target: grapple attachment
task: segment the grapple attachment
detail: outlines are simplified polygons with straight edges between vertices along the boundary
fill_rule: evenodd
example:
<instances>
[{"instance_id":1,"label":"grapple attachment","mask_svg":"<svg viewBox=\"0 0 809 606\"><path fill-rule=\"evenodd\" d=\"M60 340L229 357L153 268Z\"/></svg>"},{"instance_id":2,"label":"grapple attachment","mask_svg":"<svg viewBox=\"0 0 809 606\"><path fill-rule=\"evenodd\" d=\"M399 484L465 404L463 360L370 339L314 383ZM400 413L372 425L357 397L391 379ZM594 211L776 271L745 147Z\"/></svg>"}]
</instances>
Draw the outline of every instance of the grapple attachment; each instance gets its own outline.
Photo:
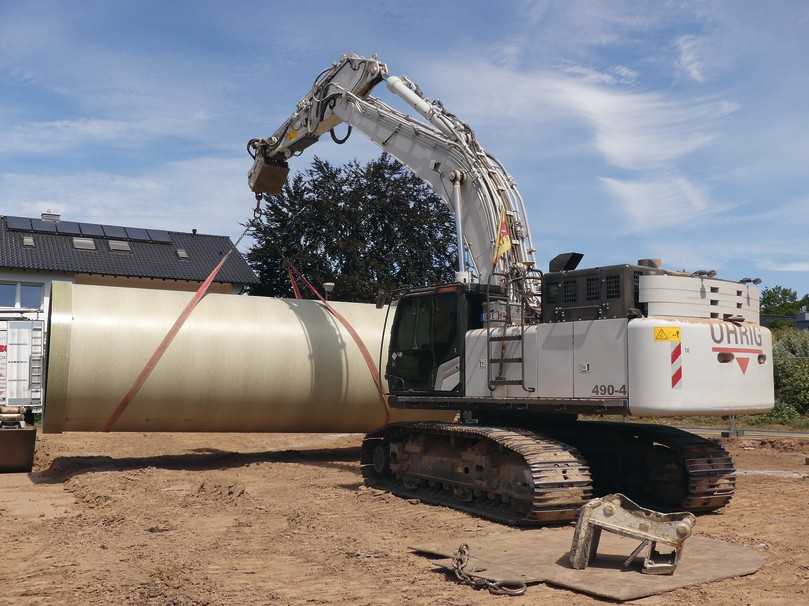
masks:
<instances>
[{"instance_id":1,"label":"grapple attachment","mask_svg":"<svg viewBox=\"0 0 809 606\"><path fill-rule=\"evenodd\" d=\"M257 194L269 194L276 195L280 193L289 172L289 167L287 162L283 160L278 160L271 158L265 158L263 153L256 154L254 163L248 175L250 189Z\"/></svg>"},{"instance_id":2,"label":"grapple attachment","mask_svg":"<svg viewBox=\"0 0 809 606\"><path fill-rule=\"evenodd\" d=\"M645 574L672 575L676 570L686 539L691 536L697 518L689 512L661 513L641 507L622 494L616 493L592 500L581 507L569 555L570 564L576 569L585 569L596 555L602 531L606 531L630 538L640 539L641 543L624 562L624 568L628 568L639 554L648 548L648 555L644 557L641 572ZM666 545L670 551L664 554L657 551L658 543Z\"/></svg>"}]
</instances>

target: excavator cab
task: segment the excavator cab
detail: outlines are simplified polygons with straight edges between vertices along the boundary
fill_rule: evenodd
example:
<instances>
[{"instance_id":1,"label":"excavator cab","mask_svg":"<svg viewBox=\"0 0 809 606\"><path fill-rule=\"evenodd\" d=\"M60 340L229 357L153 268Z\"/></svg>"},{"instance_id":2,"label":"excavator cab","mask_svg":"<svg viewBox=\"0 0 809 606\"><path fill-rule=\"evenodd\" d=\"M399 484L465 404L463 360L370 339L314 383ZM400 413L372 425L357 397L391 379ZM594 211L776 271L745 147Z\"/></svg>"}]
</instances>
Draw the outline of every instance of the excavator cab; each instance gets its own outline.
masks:
<instances>
[{"instance_id":1,"label":"excavator cab","mask_svg":"<svg viewBox=\"0 0 809 606\"><path fill-rule=\"evenodd\" d=\"M411 290L401 296L398 300L393 322L386 374L390 394L433 395L463 395L463 370L465 335L468 330L482 327L483 304L486 296L475 285L451 284L436 287Z\"/></svg>"}]
</instances>

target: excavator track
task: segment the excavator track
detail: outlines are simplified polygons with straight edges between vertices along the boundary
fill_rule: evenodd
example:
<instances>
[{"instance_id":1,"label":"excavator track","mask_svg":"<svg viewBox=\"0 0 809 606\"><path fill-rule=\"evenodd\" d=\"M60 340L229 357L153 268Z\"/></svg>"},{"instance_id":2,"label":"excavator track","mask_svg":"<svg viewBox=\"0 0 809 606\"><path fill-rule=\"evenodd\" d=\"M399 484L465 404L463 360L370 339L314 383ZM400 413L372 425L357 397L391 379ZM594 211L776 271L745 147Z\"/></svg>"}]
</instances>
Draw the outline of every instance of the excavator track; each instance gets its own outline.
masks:
<instances>
[{"instance_id":1,"label":"excavator track","mask_svg":"<svg viewBox=\"0 0 809 606\"><path fill-rule=\"evenodd\" d=\"M649 424L582 421L567 427L548 428L547 433L576 447L592 465L597 494L621 492L650 506L669 511L688 511L695 513L714 511L727 505L735 495L736 471L732 458L719 443L676 428Z\"/></svg>"},{"instance_id":2,"label":"excavator track","mask_svg":"<svg viewBox=\"0 0 809 606\"><path fill-rule=\"evenodd\" d=\"M663 446L672 449L676 455L684 471L687 488L677 508L694 513L714 511L727 505L735 495L736 479L736 469L731 457L719 443L701 437L686 431L669 427L632 425Z\"/></svg>"},{"instance_id":3,"label":"excavator track","mask_svg":"<svg viewBox=\"0 0 809 606\"><path fill-rule=\"evenodd\" d=\"M463 425L444 423L415 423L393 424L365 436L360 463L366 485L387 490L399 496L453 508L503 523L514 525L543 525L575 520L580 506L592 497L619 491L645 505L667 511L711 512L726 506L735 495L736 471L730 455L716 442L676 428L646 424L580 421L571 424L542 426L541 432L523 428Z\"/></svg>"},{"instance_id":4,"label":"excavator track","mask_svg":"<svg viewBox=\"0 0 809 606\"><path fill-rule=\"evenodd\" d=\"M525 429L471 426L443 423L406 423L391 425L367 435L363 442L361 461L363 476L367 485L388 490L395 494L433 504L444 505L496 521L513 525L542 525L575 520L580 506L592 497L592 484L588 465L576 450L557 440Z\"/></svg>"}]
</instances>

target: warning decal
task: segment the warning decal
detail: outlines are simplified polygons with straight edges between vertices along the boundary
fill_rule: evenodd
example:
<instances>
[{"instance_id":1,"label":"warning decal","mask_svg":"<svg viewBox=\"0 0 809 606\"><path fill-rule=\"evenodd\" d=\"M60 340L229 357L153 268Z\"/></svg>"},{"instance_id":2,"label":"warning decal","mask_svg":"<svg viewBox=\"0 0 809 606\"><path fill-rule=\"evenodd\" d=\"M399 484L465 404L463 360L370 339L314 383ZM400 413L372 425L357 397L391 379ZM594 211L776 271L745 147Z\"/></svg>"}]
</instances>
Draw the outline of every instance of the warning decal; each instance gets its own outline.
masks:
<instances>
[{"instance_id":1,"label":"warning decal","mask_svg":"<svg viewBox=\"0 0 809 606\"><path fill-rule=\"evenodd\" d=\"M678 342L671 342L671 372L672 370L671 383L672 389L681 389L682 387L683 372L682 365L682 345Z\"/></svg>"},{"instance_id":2,"label":"warning decal","mask_svg":"<svg viewBox=\"0 0 809 606\"><path fill-rule=\"evenodd\" d=\"M661 341L680 342L680 327L656 327L653 329L654 341Z\"/></svg>"}]
</instances>

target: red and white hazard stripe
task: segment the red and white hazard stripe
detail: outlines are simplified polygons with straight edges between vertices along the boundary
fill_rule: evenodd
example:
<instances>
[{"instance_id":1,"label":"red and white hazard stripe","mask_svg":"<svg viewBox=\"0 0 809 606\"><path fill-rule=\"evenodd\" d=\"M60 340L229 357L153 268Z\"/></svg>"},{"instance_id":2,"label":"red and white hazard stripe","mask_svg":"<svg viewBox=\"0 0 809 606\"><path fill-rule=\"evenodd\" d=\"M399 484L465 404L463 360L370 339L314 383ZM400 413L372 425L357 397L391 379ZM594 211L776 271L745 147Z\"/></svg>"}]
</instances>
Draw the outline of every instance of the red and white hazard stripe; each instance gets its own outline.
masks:
<instances>
[{"instance_id":1,"label":"red and white hazard stripe","mask_svg":"<svg viewBox=\"0 0 809 606\"><path fill-rule=\"evenodd\" d=\"M682 365L682 346L680 342L671 342L671 383L672 389L681 389L682 387L683 372Z\"/></svg>"}]
</instances>

